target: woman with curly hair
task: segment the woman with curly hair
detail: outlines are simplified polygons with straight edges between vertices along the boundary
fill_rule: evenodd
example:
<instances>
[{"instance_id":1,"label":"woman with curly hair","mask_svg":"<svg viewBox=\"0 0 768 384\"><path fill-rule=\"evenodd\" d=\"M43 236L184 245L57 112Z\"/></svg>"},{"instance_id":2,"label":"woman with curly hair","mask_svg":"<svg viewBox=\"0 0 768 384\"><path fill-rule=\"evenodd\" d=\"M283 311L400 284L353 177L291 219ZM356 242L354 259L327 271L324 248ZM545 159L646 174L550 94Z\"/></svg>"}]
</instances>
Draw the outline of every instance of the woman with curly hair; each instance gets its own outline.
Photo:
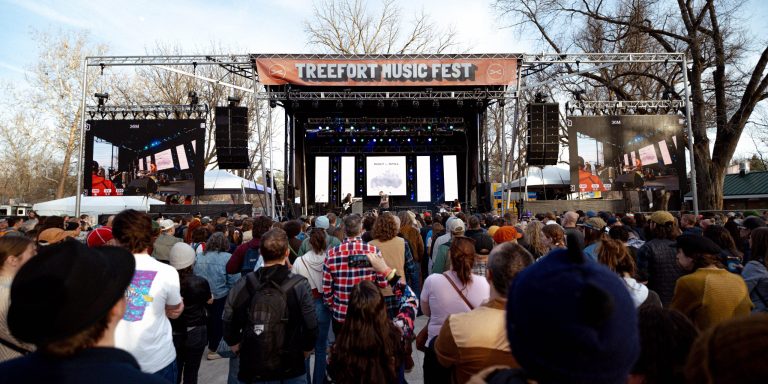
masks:
<instances>
[{"instance_id":1,"label":"woman with curly hair","mask_svg":"<svg viewBox=\"0 0 768 384\"><path fill-rule=\"evenodd\" d=\"M400 223L398 217L389 212L385 212L377 218L373 228L373 236L374 240L368 243L379 249L386 263L390 266L403 274L407 284L417 292L420 292L419 287L418 268L415 263L410 247L407 241L402 238L397 236L400 228ZM388 287L381 290L384 295L390 317L394 317L398 311L398 306L391 289Z\"/></svg>"},{"instance_id":2,"label":"woman with curly hair","mask_svg":"<svg viewBox=\"0 0 768 384\"><path fill-rule=\"evenodd\" d=\"M547 246L550 251L554 249L562 248L566 248L565 232L561 226L557 224L547 224L542 229L543 239L544 239L543 243Z\"/></svg>"},{"instance_id":3,"label":"woman with curly hair","mask_svg":"<svg viewBox=\"0 0 768 384\"><path fill-rule=\"evenodd\" d=\"M524 228L524 237L527 242L527 250L537 259L549 252L549 247L545 242L542 230L544 226L542 222L537 220L533 220Z\"/></svg>"}]
</instances>

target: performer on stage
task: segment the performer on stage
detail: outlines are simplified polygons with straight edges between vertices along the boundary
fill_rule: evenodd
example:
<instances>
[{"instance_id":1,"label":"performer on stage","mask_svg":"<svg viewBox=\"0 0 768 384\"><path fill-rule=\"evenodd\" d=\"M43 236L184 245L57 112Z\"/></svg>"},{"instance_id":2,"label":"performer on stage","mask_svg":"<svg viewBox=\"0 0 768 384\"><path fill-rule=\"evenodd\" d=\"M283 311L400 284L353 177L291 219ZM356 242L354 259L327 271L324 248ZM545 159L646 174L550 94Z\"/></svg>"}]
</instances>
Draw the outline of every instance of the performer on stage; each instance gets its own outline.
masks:
<instances>
[{"instance_id":1,"label":"performer on stage","mask_svg":"<svg viewBox=\"0 0 768 384\"><path fill-rule=\"evenodd\" d=\"M595 175L588 171L583 158L578 156L578 165L579 187L581 192L588 192L599 191L604 192L607 191L599 177Z\"/></svg>"},{"instance_id":2,"label":"performer on stage","mask_svg":"<svg viewBox=\"0 0 768 384\"><path fill-rule=\"evenodd\" d=\"M92 196L116 196L116 190L113 183L109 179L104 176L104 171L99 168L98 162L94 161L92 163L92 175L91 188Z\"/></svg>"},{"instance_id":3,"label":"performer on stage","mask_svg":"<svg viewBox=\"0 0 768 384\"><path fill-rule=\"evenodd\" d=\"M352 205L353 201L352 194L348 193L342 201L343 207L343 215L351 214L352 210Z\"/></svg>"},{"instance_id":4,"label":"performer on stage","mask_svg":"<svg viewBox=\"0 0 768 384\"><path fill-rule=\"evenodd\" d=\"M389 196L382 191L379 192L380 199L379 208L382 210L388 210L389 208Z\"/></svg>"}]
</instances>

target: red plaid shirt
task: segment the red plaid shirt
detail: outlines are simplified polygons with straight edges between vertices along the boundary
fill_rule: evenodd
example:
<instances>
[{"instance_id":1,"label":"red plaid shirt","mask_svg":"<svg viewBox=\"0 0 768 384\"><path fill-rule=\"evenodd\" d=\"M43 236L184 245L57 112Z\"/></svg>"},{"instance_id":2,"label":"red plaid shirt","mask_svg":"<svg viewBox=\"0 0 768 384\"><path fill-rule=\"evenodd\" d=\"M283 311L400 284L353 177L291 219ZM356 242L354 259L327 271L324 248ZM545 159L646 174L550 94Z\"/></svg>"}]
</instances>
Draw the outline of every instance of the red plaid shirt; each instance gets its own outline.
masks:
<instances>
[{"instance_id":1,"label":"red plaid shirt","mask_svg":"<svg viewBox=\"0 0 768 384\"><path fill-rule=\"evenodd\" d=\"M369 253L374 253L381 256L380 252L375 246L364 243L360 237L346 239L342 244L329 250L324 266L323 281L323 298L332 310L333 318L340 322L345 321L350 293L355 284L365 280L373 281L381 288L388 286L385 278L377 273L370 267L361 268L348 266L349 255L365 255Z\"/></svg>"}]
</instances>

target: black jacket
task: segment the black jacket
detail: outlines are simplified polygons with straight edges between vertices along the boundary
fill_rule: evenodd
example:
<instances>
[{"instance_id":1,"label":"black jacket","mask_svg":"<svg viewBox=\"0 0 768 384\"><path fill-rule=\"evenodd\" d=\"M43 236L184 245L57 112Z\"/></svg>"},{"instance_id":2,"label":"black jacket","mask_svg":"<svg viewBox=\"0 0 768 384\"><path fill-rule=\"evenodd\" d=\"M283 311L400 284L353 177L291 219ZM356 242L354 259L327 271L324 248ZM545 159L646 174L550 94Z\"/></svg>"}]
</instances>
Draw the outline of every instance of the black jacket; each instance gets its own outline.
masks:
<instances>
[{"instance_id":1,"label":"black jacket","mask_svg":"<svg viewBox=\"0 0 768 384\"><path fill-rule=\"evenodd\" d=\"M140 383L153 384L167 383L164 379L142 372L136 360L126 351L114 348L89 348L69 358L54 358L48 357L38 352L0 364L0 383L37 383L86 384L90 383L99 384L103 383L126 384Z\"/></svg>"},{"instance_id":2,"label":"black jacket","mask_svg":"<svg viewBox=\"0 0 768 384\"><path fill-rule=\"evenodd\" d=\"M240 368L238 379L245 382L251 382L257 379L261 381L271 381L292 378L305 374L304 357L302 352L314 349L316 339L318 335L318 329L314 303L309 282L303 277L292 289L292 294L287 294L289 314L289 318L286 335L289 339L288 345L295 347L287 353L280 370L276 372L254 372L250 363L254 357L248 355L246 350L240 353ZM247 286L247 278L241 278L231 290L227 299L223 315L223 337L229 346L240 344L243 338L243 328L248 324L248 316L247 311L250 307L251 299ZM259 282L273 281L278 284L282 284L291 274L290 270L284 265L277 265L262 268L254 272Z\"/></svg>"},{"instance_id":3,"label":"black jacket","mask_svg":"<svg viewBox=\"0 0 768 384\"><path fill-rule=\"evenodd\" d=\"M207 325L207 318L205 305L212 296L209 283L206 279L195 275L189 275L182 279L180 287L180 292L184 302L184 310L182 314L179 318L171 320L172 327L175 334L185 333L187 327Z\"/></svg>"}]
</instances>

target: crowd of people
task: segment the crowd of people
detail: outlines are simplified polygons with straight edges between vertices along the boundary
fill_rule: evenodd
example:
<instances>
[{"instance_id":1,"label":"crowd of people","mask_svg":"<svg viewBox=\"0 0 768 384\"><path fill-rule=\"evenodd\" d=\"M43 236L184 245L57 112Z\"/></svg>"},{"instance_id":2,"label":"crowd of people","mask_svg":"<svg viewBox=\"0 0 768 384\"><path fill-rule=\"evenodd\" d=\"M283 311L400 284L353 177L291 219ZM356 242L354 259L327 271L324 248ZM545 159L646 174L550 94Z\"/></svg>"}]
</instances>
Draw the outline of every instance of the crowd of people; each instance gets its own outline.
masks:
<instances>
[{"instance_id":1,"label":"crowd of people","mask_svg":"<svg viewBox=\"0 0 768 384\"><path fill-rule=\"evenodd\" d=\"M457 212L434 215L409 211L320 216L278 221L266 216L156 217L129 209L95 224L89 216L11 218L0 222L0 382L125 383L196 383L202 360L230 359L227 383L404 383L418 353L422 353L424 383L768 383L768 367L759 360L768 350L768 239L767 212L675 215L666 211L621 214L588 211L550 212L528 217ZM427 319L424 327L415 326L418 315Z\"/></svg>"}]
</instances>

